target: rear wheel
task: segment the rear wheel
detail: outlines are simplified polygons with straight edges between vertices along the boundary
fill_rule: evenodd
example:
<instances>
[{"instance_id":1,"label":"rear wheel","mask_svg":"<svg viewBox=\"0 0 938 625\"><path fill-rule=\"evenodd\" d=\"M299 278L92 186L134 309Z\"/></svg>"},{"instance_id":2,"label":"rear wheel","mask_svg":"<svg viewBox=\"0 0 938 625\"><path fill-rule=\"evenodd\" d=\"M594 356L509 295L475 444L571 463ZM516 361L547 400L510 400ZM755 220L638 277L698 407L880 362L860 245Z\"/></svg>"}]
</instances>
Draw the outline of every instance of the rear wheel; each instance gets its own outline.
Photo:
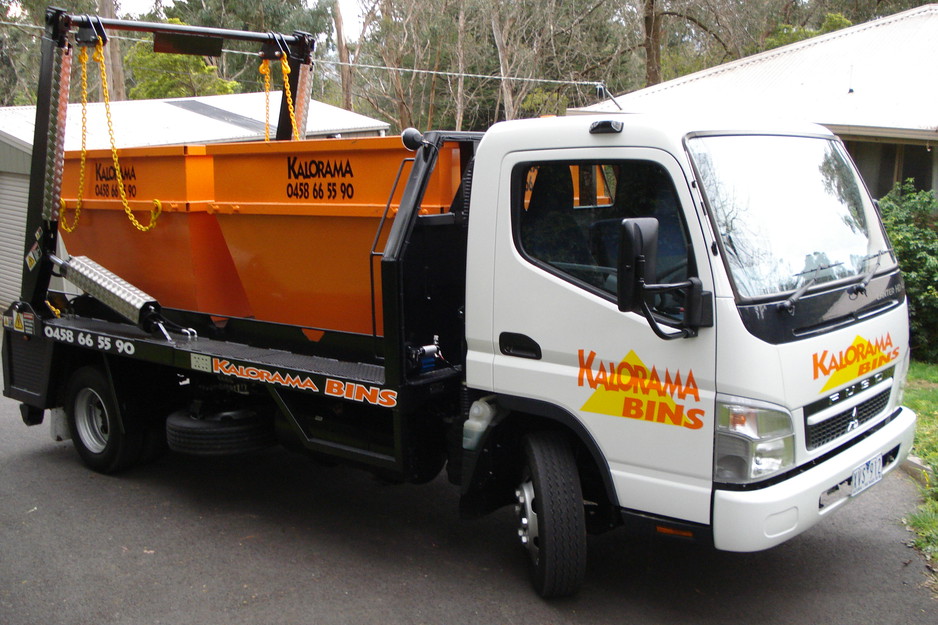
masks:
<instances>
[{"instance_id":1,"label":"rear wheel","mask_svg":"<svg viewBox=\"0 0 938 625\"><path fill-rule=\"evenodd\" d=\"M102 473L113 473L129 467L139 459L142 440L142 431L138 424L130 420L122 421L119 409L114 398L114 393L108 378L100 368L87 366L77 370L70 379L67 387L65 404L72 441L80 457L87 466Z\"/></svg>"},{"instance_id":2,"label":"rear wheel","mask_svg":"<svg viewBox=\"0 0 938 625\"><path fill-rule=\"evenodd\" d=\"M556 432L537 432L527 436L524 441L525 464L521 482L516 491L517 504L515 508L519 523L518 534L530 558L533 583L536 591L545 598L567 596L577 593L585 575L587 546L584 507L577 467L573 453L565 437Z\"/></svg>"}]
</instances>

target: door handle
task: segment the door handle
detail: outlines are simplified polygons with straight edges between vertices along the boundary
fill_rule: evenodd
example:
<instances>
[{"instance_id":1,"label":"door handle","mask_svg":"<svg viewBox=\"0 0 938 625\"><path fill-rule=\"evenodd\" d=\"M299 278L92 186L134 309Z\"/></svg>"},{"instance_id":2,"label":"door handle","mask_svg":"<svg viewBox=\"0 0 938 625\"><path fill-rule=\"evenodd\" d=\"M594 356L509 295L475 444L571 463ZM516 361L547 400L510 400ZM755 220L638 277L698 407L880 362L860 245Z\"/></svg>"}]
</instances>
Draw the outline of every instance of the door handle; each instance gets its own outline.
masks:
<instances>
[{"instance_id":1,"label":"door handle","mask_svg":"<svg viewBox=\"0 0 938 625\"><path fill-rule=\"evenodd\" d=\"M502 354L515 357L540 360L542 356L541 348L538 343L531 338L522 334L507 332L502 332L499 337L499 347Z\"/></svg>"}]
</instances>

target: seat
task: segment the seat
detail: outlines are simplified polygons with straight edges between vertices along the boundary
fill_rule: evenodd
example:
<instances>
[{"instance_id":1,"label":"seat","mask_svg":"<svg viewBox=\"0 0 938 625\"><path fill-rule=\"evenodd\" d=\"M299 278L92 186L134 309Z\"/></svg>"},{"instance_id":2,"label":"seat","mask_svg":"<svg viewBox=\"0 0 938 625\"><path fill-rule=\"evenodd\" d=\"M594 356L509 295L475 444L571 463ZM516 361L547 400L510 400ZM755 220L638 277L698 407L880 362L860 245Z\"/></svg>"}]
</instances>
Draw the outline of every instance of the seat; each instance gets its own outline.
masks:
<instances>
[{"instance_id":1,"label":"seat","mask_svg":"<svg viewBox=\"0 0 938 625\"><path fill-rule=\"evenodd\" d=\"M520 235L523 250L533 258L550 264L569 263L580 265L593 265L594 261L590 253L587 239L573 217L573 184L569 166L565 164L546 164L538 167L527 210L522 211Z\"/></svg>"}]
</instances>

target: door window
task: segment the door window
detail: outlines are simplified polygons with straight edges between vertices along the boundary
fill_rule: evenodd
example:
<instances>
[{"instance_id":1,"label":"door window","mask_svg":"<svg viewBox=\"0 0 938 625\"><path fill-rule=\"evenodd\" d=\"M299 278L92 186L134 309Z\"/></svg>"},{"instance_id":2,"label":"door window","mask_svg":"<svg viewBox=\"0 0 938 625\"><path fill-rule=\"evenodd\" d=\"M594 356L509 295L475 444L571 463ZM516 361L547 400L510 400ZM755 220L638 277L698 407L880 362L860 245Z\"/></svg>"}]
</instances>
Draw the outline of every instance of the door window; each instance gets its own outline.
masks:
<instances>
[{"instance_id":1,"label":"door window","mask_svg":"<svg viewBox=\"0 0 938 625\"><path fill-rule=\"evenodd\" d=\"M622 219L636 217L656 217L659 225L656 283L668 283L685 281L693 270L689 262L689 239L674 184L666 170L657 162L641 160L617 160L607 162L585 161L553 161L521 164L515 170L514 218L515 240L522 254L531 261L561 277L610 299L616 297L619 239ZM682 317L681 303L675 295L657 297L653 307L657 313L677 319Z\"/></svg>"}]
</instances>

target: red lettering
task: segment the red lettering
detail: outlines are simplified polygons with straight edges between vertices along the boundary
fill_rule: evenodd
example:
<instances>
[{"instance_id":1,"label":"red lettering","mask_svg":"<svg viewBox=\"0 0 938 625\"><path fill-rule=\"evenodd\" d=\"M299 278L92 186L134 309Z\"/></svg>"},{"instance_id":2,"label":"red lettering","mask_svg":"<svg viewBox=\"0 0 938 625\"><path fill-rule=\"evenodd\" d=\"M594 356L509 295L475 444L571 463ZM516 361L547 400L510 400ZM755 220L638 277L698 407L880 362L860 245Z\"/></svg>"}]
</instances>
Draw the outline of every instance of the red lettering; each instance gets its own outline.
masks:
<instances>
[{"instance_id":1,"label":"red lettering","mask_svg":"<svg viewBox=\"0 0 938 625\"><path fill-rule=\"evenodd\" d=\"M846 365L852 364L861 358L865 356L862 352L863 352L863 347L858 348L857 346L852 345L847 348L842 358L842 362Z\"/></svg>"},{"instance_id":2,"label":"red lettering","mask_svg":"<svg viewBox=\"0 0 938 625\"><path fill-rule=\"evenodd\" d=\"M824 361L829 353L825 350L820 354L817 353L813 354L813 363L814 379L818 379L819 375L829 375L830 371L824 364Z\"/></svg>"},{"instance_id":3,"label":"red lettering","mask_svg":"<svg viewBox=\"0 0 938 625\"><path fill-rule=\"evenodd\" d=\"M664 402L659 402L656 419L657 423L667 423L673 425L682 425L684 418L684 406L681 404L676 404L673 409Z\"/></svg>"},{"instance_id":4,"label":"red lettering","mask_svg":"<svg viewBox=\"0 0 938 625\"><path fill-rule=\"evenodd\" d=\"M344 393L344 384L339 381L327 378L324 393L331 396L342 397Z\"/></svg>"},{"instance_id":5,"label":"red lettering","mask_svg":"<svg viewBox=\"0 0 938 625\"><path fill-rule=\"evenodd\" d=\"M700 409L689 409L685 416L685 421L683 425L686 428L695 430L703 427L703 423L702 418L704 414L704 411Z\"/></svg>"},{"instance_id":6,"label":"red lettering","mask_svg":"<svg viewBox=\"0 0 938 625\"><path fill-rule=\"evenodd\" d=\"M580 349L578 352L579 363L578 382L578 386L582 387L584 383L584 376L591 389L596 389L596 383L593 378L592 367L596 354L595 352L591 350L586 360L584 360L584 350Z\"/></svg>"},{"instance_id":7,"label":"red lettering","mask_svg":"<svg viewBox=\"0 0 938 625\"><path fill-rule=\"evenodd\" d=\"M690 370L687 377L686 384L679 393L679 399L685 400L688 395L693 396L696 402L700 402L699 390L694 377L692 369Z\"/></svg>"},{"instance_id":8,"label":"red lettering","mask_svg":"<svg viewBox=\"0 0 938 625\"><path fill-rule=\"evenodd\" d=\"M648 400L646 407L645 413L643 417L647 421L654 421L655 419L656 402L652 400Z\"/></svg>"},{"instance_id":9,"label":"red lettering","mask_svg":"<svg viewBox=\"0 0 938 625\"><path fill-rule=\"evenodd\" d=\"M659 397L663 396L664 393L656 367L652 366L651 375L650 375L647 393L649 393L652 391L656 391Z\"/></svg>"},{"instance_id":10,"label":"red lettering","mask_svg":"<svg viewBox=\"0 0 938 625\"><path fill-rule=\"evenodd\" d=\"M397 393L394 390L385 389L380 391L379 396L378 405L385 407L392 407L396 406Z\"/></svg>"},{"instance_id":11,"label":"red lettering","mask_svg":"<svg viewBox=\"0 0 938 625\"><path fill-rule=\"evenodd\" d=\"M642 401L639 398L627 397L624 400L622 416L633 419L643 419Z\"/></svg>"},{"instance_id":12,"label":"red lettering","mask_svg":"<svg viewBox=\"0 0 938 625\"><path fill-rule=\"evenodd\" d=\"M605 367L605 363L601 362L599 370L596 375L595 382L595 386L601 385L608 390L610 390L608 385L607 374Z\"/></svg>"},{"instance_id":13,"label":"red lettering","mask_svg":"<svg viewBox=\"0 0 938 625\"><path fill-rule=\"evenodd\" d=\"M618 366L616 370L618 390L627 390L630 378L631 378L630 368L628 364L623 361ZM623 370L625 370L627 377L625 378L625 382L623 382Z\"/></svg>"},{"instance_id":14,"label":"red lettering","mask_svg":"<svg viewBox=\"0 0 938 625\"><path fill-rule=\"evenodd\" d=\"M672 380L670 370L666 370L666 373L664 387L664 393L672 397L676 394L682 392L682 384L680 371L676 372L675 376Z\"/></svg>"},{"instance_id":15,"label":"red lettering","mask_svg":"<svg viewBox=\"0 0 938 625\"><path fill-rule=\"evenodd\" d=\"M365 401L371 404L376 405L379 399L379 393L380 389L376 387L371 387L367 388L361 385L356 385L354 399L356 401Z\"/></svg>"}]
</instances>

